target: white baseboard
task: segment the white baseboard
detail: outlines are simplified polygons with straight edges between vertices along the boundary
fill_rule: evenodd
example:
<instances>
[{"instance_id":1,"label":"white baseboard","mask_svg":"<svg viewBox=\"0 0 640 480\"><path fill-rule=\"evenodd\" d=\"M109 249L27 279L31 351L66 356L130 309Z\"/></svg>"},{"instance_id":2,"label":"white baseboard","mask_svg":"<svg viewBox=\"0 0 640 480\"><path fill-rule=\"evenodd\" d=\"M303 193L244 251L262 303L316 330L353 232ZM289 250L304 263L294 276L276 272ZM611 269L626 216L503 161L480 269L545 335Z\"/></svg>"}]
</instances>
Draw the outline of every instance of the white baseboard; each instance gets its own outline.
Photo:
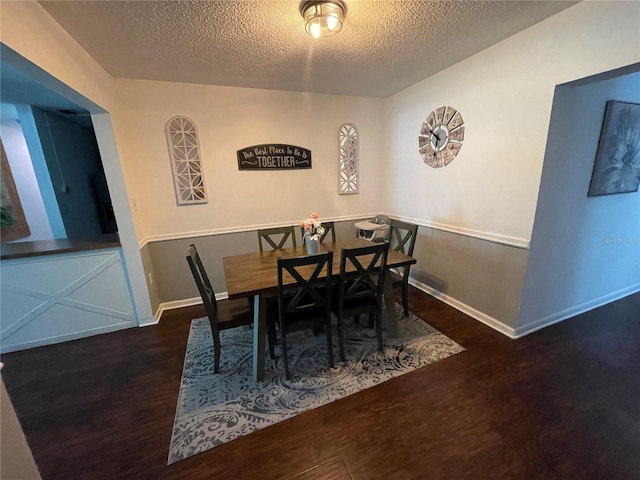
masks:
<instances>
[{"instance_id":1,"label":"white baseboard","mask_svg":"<svg viewBox=\"0 0 640 480\"><path fill-rule=\"evenodd\" d=\"M548 326L565 320L581 314L607 304L638 292L640 292L640 283L628 287L605 295L595 299L583 303L544 317L529 323L525 325L516 327L515 332L515 338L521 337Z\"/></svg>"},{"instance_id":2,"label":"white baseboard","mask_svg":"<svg viewBox=\"0 0 640 480\"><path fill-rule=\"evenodd\" d=\"M27 349L49 345L85 338L102 334L109 333L134 327L130 322L123 322L121 323L108 325L76 332L42 338L35 340L12 344L7 345L3 344L0 351L3 354Z\"/></svg>"},{"instance_id":3,"label":"white baseboard","mask_svg":"<svg viewBox=\"0 0 640 480\"><path fill-rule=\"evenodd\" d=\"M424 284L413 279L410 279L410 284L464 313L510 338L516 338L513 328L507 326L498 320L483 313ZM156 317L159 320L164 311L189 306L201 304L203 302L199 296L193 298L163 303L157 308ZM223 300L229 297L226 291L215 295L217 300Z\"/></svg>"},{"instance_id":4,"label":"white baseboard","mask_svg":"<svg viewBox=\"0 0 640 480\"><path fill-rule=\"evenodd\" d=\"M638 292L640 292L640 283L624 289L603 296L593 300L548 316L520 327L513 328L486 314L427 285L411 278L408 282L413 286L477 320L511 339L518 339L543 328L573 317ZM156 322L147 324L141 326L156 324L164 311L179 308L201 304L202 300L199 296L194 298L162 303L155 314ZM223 300L228 298L228 292L216 293L216 300Z\"/></svg>"},{"instance_id":5,"label":"white baseboard","mask_svg":"<svg viewBox=\"0 0 640 480\"><path fill-rule=\"evenodd\" d=\"M161 303L155 313L156 323L159 321L164 311L169 310L191 306L198 305L203 303L201 297L194 297L192 298ZM216 300L223 300L228 298L228 294L227 291L215 294Z\"/></svg>"},{"instance_id":6,"label":"white baseboard","mask_svg":"<svg viewBox=\"0 0 640 480\"><path fill-rule=\"evenodd\" d=\"M496 319L466 304L430 287L427 285L414 279L410 278L409 283L424 292L438 299L464 313L510 338L516 338L514 329L508 326Z\"/></svg>"},{"instance_id":7,"label":"white baseboard","mask_svg":"<svg viewBox=\"0 0 640 480\"><path fill-rule=\"evenodd\" d=\"M154 316L140 322L139 327L144 327L156 325L159 323L158 319Z\"/></svg>"},{"instance_id":8,"label":"white baseboard","mask_svg":"<svg viewBox=\"0 0 640 480\"><path fill-rule=\"evenodd\" d=\"M457 300L423 283L410 278L409 283L424 292L440 300L458 310L464 313L506 336L513 339L517 338L515 334L515 330L496 319Z\"/></svg>"}]
</instances>

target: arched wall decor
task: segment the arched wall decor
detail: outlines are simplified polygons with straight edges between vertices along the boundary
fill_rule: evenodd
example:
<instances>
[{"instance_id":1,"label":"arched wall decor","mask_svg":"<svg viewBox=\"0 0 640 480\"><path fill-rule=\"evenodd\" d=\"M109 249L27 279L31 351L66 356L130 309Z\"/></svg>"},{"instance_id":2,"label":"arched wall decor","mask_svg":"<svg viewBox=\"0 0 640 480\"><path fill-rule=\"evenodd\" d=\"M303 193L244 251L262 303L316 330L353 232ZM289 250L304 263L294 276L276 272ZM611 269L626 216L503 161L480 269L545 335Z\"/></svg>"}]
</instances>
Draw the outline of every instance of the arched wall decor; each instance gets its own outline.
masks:
<instances>
[{"instance_id":1,"label":"arched wall decor","mask_svg":"<svg viewBox=\"0 0 640 480\"><path fill-rule=\"evenodd\" d=\"M197 130L194 122L185 116L175 116L167 121L165 129L172 169L176 197L178 205L183 205L207 203L207 197L203 170L200 155L200 150Z\"/></svg>"},{"instance_id":2,"label":"arched wall decor","mask_svg":"<svg viewBox=\"0 0 640 480\"><path fill-rule=\"evenodd\" d=\"M357 128L352 123L346 123L341 125L338 131L339 151L339 194L343 195L348 194L357 194L359 191L359 134Z\"/></svg>"}]
</instances>

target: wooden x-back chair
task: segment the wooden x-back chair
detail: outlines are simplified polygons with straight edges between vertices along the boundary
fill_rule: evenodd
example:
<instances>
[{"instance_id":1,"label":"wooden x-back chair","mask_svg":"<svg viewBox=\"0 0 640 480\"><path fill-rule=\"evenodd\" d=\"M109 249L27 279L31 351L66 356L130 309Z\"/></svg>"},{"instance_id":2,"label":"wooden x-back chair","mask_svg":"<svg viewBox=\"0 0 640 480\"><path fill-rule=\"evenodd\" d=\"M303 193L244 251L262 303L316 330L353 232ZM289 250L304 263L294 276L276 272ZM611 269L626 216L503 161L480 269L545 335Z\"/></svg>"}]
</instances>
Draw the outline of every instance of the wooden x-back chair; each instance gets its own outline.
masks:
<instances>
[{"instance_id":1,"label":"wooden x-back chair","mask_svg":"<svg viewBox=\"0 0 640 480\"><path fill-rule=\"evenodd\" d=\"M258 229L257 232L260 252L263 252L263 240L274 250L279 250L287 247L288 246L296 247L295 231L294 226L287 226L285 227L279 227L263 229ZM289 238L291 242L291 245L286 245Z\"/></svg>"},{"instance_id":2,"label":"wooden x-back chair","mask_svg":"<svg viewBox=\"0 0 640 480\"><path fill-rule=\"evenodd\" d=\"M390 225L387 237L391 250L401 252L409 256L413 256L414 249L417 235L418 225L392 219L389 224ZM409 315L408 289L409 283L409 275L411 264L400 269L403 274L389 272L391 282L393 288L402 288L402 295L403 307L405 316Z\"/></svg>"},{"instance_id":3,"label":"wooden x-back chair","mask_svg":"<svg viewBox=\"0 0 640 480\"><path fill-rule=\"evenodd\" d=\"M220 302L216 302L215 293L195 245L191 244L186 258L204 305L209 321L212 333L214 348L214 373L219 373L221 352L220 331L227 329L250 324L253 322L253 316L248 304L241 299L237 300L227 300Z\"/></svg>"},{"instance_id":4,"label":"wooden x-back chair","mask_svg":"<svg viewBox=\"0 0 640 480\"><path fill-rule=\"evenodd\" d=\"M383 351L382 334L382 324L381 320L383 291L389 245L386 241L381 243L374 243L370 246L353 248L341 248L340 274L337 291L334 295L333 310L337 317L338 323L339 344L341 361L345 361L343 322L345 318L353 317L357 318L361 314L369 314L369 318L375 320L379 351Z\"/></svg>"},{"instance_id":5,"label":"wooden x-back chair","mask_svg":"<svg viewBox=\"0 0 640 480\"><path fill-rule=\"evenodd\" d=\"M286 336L287 332L304 328L309 328L317 332L324 329L327 342L327 351L330 367L334 366L331 332L331 283L333 251L321 254L291 258L279 258L277 262L278 282L278 294L277 299L270 300L268 304L269 315L277 320L281 335L282 350L286 379L290 378L288 351ZM275 357L273 342L270 342L270 352L273 359ZM291 283L289 277L293 278L295 283Z\"/></svg>"}]
</instances>

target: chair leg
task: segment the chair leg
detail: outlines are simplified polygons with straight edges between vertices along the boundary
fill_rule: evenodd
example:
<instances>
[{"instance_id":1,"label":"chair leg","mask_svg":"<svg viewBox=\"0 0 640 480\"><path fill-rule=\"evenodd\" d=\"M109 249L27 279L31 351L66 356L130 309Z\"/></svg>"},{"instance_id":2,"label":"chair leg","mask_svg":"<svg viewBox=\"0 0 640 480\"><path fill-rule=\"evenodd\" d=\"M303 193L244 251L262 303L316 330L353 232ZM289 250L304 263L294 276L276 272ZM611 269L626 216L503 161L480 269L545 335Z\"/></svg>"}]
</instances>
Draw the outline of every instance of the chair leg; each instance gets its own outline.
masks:
<instances>
[{"instance_id":1,"label":"chair leg","mask_svg":"<svg viewBox=\"0 0 640 480\"><path fill-rule=\"evenodd\" d=\"M342 362L345 362L346 357L345 353L344 342L343 321L341 317L341 315L337 315L338 336L339 344L339 349L340 357Z\"/></svg>"},{"instance_id":2,"label":"chair leg","mask_svg":"<svg viewBox=\"0 0 640 480\"><path fill-rule=\"evenodd\" d=\"M275 320L269 319L267 322L267 332L269 347L270 357L272 360L276 358L275 352L276 338L277 337L276 330Z\"/></svg>"},{"instance_id":3,"label":"chair leg","mask_svg":"<svg viewBox=\"0 0 640 480\"><path fill-rule=\"evenodd\" d=\"M376 318L376 326L378 345L378 350L383 353L383 346L382 327L381 308L379 308L375 318Z\"/></svg>"},{"instance_id":4,"label":"chair leg","mask_svg":"<svg viewBox=\"0 0 640 480\"><path fill-rule=\"evenodd\" d=\"M281 338L283 358L285 370L285 376L288 381L290 378L290 374L288 362L288 356L285 330L283 321L280 324Z\"/></svg>"},{"instance_id":5,"label":"chair leg","mask_svg":"<svg viewBox=\"0 0 640 480\"><path fill-rule=\"evenodd\" d=\"M373 312L372 311L369 315L368 324L368 328L373 328L375 325L375 313Z\"/></svg>"},{"instance_id":6,"label":"chair leg","mask_svg":"<svg viewBox=\"0 0 640 480\"><path fill-rule=\"evenodd\" d=\"M328 318L324 327L325 332L327 341L327 350L330 368L334 368L335 366L333 354L332 340L331 325L330 312Z\"/></svg>"},{"instance_id":7,"label":"chair leg","mask_svg":"<svg viewBox=\"0 0 640 480\"><path fill-rule=\"evenodd\" d=\"M403 284L402 290L403 304L405 318L409 316L409 311L408 290L408 281L406 281Z\"/></svg>"},{"instance_id":8,"label":"chair leg","mask_svg":"<svg viewBox=\"0 0 640 480\"><path fill-rule=\"evenodd\" d=\"M220 369L220 362L221 350L219 336L218 336L214 334L213 338L214 344L214 373L219 373Z\"/></svg>"}]
</instances>

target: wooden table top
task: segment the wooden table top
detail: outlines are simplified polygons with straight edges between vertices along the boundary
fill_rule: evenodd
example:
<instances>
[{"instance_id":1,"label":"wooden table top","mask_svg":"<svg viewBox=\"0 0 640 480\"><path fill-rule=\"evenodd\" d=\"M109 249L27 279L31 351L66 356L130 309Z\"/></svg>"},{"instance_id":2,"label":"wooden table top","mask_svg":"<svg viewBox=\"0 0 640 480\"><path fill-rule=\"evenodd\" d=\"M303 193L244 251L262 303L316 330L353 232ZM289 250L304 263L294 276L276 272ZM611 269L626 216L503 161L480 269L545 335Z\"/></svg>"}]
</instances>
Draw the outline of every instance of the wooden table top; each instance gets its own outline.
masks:
<instances>
[{"instance_id":1,"label":"wooden table top","mask_svg":"<svg viewBox=\"0 0 640 480\"><path fill-rule=\"evenodd\" d=\"M273 292L277 289L277 259L301 256L307 256L306 247L303 245L291 248L223 257L223 262L228 294L230 299L252 296L258 294ZM339 274L340 266L340 252L342 247L351 248L371 246L371 242L357 238L345 241L327 242L320 244L320 252L334 251L332 270L334 276ZM417 260L400 252L390 250L388 254L387 264L389 268L415 264Z\"/></svg>"}]
</instances>

